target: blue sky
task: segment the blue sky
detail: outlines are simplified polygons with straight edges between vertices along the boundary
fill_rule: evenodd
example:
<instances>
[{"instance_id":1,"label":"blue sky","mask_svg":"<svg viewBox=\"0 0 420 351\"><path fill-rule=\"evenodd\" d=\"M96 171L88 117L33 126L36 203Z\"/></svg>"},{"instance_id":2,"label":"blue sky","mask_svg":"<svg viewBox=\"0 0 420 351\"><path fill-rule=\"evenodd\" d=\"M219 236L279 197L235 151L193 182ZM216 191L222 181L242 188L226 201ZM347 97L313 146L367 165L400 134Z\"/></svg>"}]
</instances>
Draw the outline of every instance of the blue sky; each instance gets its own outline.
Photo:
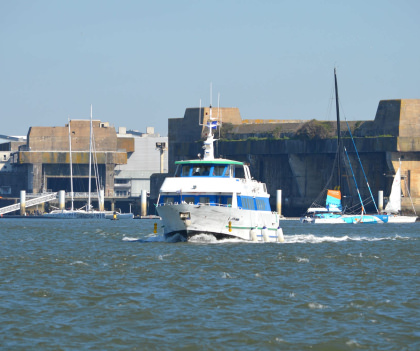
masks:
<instances>
[{"instance_id":1,"label":"blue sky","mask_svg":"<svg viewBox=\"0 0 420 351\"><path fill-rule=\"evenodd\" d=\"M420 98L420 44L420 0L291 1L273 0L154 1L30 0L0 0L0 101L1 135L26 135L30 126L63 126L67 120L89 118L92 103L94 117L115 125L143 131L153 125L157 132L167 136L167 118L182 117L186 108L209 104L209 85L213 84L213 105L217 105L217 94L220 93L220 105L224 107L239 107L243 119L331 119L328 113L333 85L333 68L337 66L340 98L344 114L348 120L373 120L380 99Z\"/></svg>"}]
</instances>

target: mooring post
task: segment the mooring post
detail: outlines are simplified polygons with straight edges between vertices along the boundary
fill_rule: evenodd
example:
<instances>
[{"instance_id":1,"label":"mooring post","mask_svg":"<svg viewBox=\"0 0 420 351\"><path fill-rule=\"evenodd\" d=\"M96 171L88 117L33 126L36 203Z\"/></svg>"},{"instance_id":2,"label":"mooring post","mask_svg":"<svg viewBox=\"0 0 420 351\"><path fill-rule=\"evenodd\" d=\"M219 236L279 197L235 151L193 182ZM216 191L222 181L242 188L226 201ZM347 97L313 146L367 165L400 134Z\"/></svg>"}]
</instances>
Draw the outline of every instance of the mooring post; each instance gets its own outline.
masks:
<instances>
[{"instance_id":1,"label":"mooring post","mask_svg":"<svg viewBox=\"0 0 420 351\"><path fill-rule=\"evenodd\" d=\"M100 211L104 211L104 189L100 189L99 194L99 209Z\"/></svg>"},{"instance_id":2,"label":"mooring post","mask_svg":"<svg viewBox=\"0 0 420 351\"><path fill-rule=\"evenodd\" d=\"M281 215L282 209L282 190L277 190L276 193L276 210L279 215Z\"/></svg>"},{"instance_id":3,"label":"mooring post","mask_svg":"<svg viewBox=\"0 0 420 351\"><path fill-rule=\"evenodd\" d=\"M147 214L147 191L145 190L141 190L141 211L140 215L142 216L146 216Z\"/></svg>"},{"instance_id":4,"label":"mooring post","mask_svg":"<svg viewBox=\"0 0 420 351\"><path fill-rule=\"evenodd\" d=\"M380 190L378 192L378 208L379 212L382 212L383 210L383 192L384 191Z\"/></svg>"},{"instance_id":5,"label":"mooring post","mask_svg":"<svg viewBox=\"0 0 420 351\"><path fill-rule=\"evenodd\" d=\"M59 201L59 208L60 210L64 210L65 208L65 192L64 190L60 190L58 193Z\"/></svg>"},{"instance_id":6,"label":"mooring post","mask_svg":"<svg viewBox=\"0 0 420 351\"><path fill-rule=\"evenodd\" d=\"M21 216L25 216L26 214L26 192L25 190L21 190L20 193L20 214Z\"/></svg>"}]
</instances>

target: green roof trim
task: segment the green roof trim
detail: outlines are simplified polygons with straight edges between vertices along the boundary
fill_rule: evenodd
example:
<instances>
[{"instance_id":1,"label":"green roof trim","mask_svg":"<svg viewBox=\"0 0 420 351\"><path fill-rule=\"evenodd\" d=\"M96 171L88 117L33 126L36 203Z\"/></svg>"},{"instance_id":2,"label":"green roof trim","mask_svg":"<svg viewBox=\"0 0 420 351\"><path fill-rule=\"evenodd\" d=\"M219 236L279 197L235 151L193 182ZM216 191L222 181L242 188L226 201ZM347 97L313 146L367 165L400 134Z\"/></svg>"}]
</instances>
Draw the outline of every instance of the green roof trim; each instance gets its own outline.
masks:
<instances>
[{"instance_id":1,"label":"green roof trim","mask_svg":"<svg viewBox=\"0 0 420 351\"><path fill-rule=\"evenodd\" d=\"M209 165L210 164L226 164L239 165L243 165L244 163L242 162L229 160L221 159L215 159L213 160L193 160L179 161L175 161L176 166L177 165L188 164L197 164L201 165L205 164Z\"/></svg>"}]
</instances>

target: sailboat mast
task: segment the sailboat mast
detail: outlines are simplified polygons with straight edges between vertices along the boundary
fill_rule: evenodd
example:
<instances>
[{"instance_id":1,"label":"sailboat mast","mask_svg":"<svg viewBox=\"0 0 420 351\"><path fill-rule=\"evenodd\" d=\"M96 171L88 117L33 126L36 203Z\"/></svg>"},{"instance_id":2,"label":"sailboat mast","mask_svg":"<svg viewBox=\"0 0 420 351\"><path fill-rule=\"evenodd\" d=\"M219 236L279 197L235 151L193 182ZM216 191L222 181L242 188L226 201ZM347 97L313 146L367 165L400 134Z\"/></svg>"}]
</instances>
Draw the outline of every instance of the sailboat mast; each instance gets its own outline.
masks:
<instances>
[{"instance_id":1,"label":"sailboat mast","mask_svg":"<svg viewBox=\"0 0 420 351\"><path fill-rule=\"evenodd\" d=\"M91 203L91 173L92 153L92 105L91 105L90 124L90 133L89 152L89 176L88 183L89 181L88 188L88 198L87 211L90 211Z\"/></svg>"},{"instance_id":2,"label":"sailboat mast","mask_svg":"<svg viewBox=\"0 0 420 351\"><path fill-rule=\"evenodd\" d=\"M73 180L72 161L72 153L71 140L71 136L70 119L68 119L69 138L69 153L70 171L70 178L71 196L71 209L73 212L74 208L74 201L73 184Z\"/></svg>"},{"instance_id":3,"label":"sailboat mast","mask_svg":"<svg viewBox=\"0 0 420 351\"><path fill-rule=\"evenodd\" d=\"M337 167L338 185L340 191L341 189L341 141L340 120L339 110L338 89L336 72L336 68L334 68L335 91L336 108L337 124Z\"/></svg>"}]
</instances>

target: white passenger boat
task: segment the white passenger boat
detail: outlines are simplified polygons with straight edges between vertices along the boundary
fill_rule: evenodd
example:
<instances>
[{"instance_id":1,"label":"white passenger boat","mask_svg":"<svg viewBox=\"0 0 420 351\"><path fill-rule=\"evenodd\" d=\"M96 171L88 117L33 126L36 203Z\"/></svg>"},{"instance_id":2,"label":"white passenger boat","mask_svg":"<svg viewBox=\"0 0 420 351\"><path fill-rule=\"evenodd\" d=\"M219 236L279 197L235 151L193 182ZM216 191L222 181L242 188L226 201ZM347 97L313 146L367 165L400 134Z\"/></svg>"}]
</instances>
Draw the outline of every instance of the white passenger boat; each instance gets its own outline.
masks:
<instances>
[{"instance_id":1,"label":"white passenger boat","mask_svg":"<svg viewBox=\"0 0 420 351\"><path fill-rule=\"evenodd\" d=\"M214 140L213 129L220 125L218 121L212 119L210 107L210 117L206 126L208 134L203 146L204 152L203 159L180 161L174 162L177 166L174 177L167 177L161 187L157 205L157 211L163 222L165 238L169 238L178 235L184 240L188 240L193 236L200 234L210 234L218 239L231 238L238 238L249 241L259 241L270 242L283 241L283 232L279 225L279 214L271 211L266 185L251 178L249 167L242 162L219 158L215 159L213 145Z\"/></svg>"}]
</instances>

